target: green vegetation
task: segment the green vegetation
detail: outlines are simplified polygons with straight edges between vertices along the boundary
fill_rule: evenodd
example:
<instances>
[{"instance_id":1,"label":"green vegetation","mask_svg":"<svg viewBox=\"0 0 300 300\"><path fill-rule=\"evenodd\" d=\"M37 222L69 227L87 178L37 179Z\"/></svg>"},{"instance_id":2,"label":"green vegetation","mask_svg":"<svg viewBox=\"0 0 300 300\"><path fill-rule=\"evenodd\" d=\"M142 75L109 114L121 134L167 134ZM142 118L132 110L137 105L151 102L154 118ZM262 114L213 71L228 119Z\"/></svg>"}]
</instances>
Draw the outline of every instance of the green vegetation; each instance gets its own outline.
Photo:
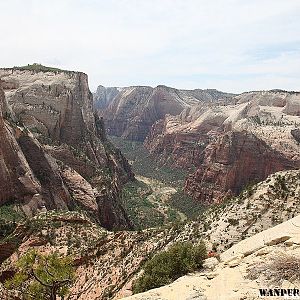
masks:
<instances>
[{"instance_id":1,"label":"green vegetation","mask_svg":"<svg viewBox=\"0 0 300 300\"><path fill-rule=\"evenodd\" d=\"M179 187L176 193L172 195L172 197L170 200L170 205L179 211L183 213L187 218L191 219L195 219L205 211L205 206L198 202L188 195L184 193L183 189Z\"/></svg>"},{"instance_id":2,"label":"green vegetation","mask_svg":"<svg viewBox=\"0 0 300 300\"><path fill-rule=\"evenodd\" d=\"M16 206L14 205L4 205L0 207L0 241L4 238L11 234L15 228L17 224L17 222L19 222L25 219L25 215L20 211L18 211Z\"/></svg>"},{"instance_id":3,"label":"green vegetation","mask_svg":"<svg viewBox=\"0 0 300 300\"><path fill-rule=\"evenodd\" d=\"M143 229L153 227L161 226L167 222L173 222L178 221L179 217L176 211L171 208L167 210L166 214L163 214L158 207L157 203L154 203L149 200L148 197L152 192L151 188L146 184L142 182L138 181L128 182L124 187L122 191L122 198L123 204L127 213L134 224L136 229Z\"/></svg>"},{"instance_id":4,"label":"green vegetation","mask_svg":"<svg viewBox=\"0 0 300 300\"><path fill-rule=\"evenodd\" d=\"M57 252L46 255L42 255L33 250L32 250L19 259L16 265L17 271L13 278L6 281L4 286L9 290L18 291L26 299L42 300L47 299L52 300L56 300L58 296L63 297L69 293L69 289L74 281L75 273L74 269L72 265L73 261L70 257L61 257Z\"/></svg>"},{"instance_id":5,"label":"green vegetation","mask_svg":"<svg viewBox=\"0 0 300 300\"><path fill-rule=\"evenodd\" d=\"M148 178L152 178L172 187L176 188L177 192L171 195L168 204L170 208L167 213L168 215L168 221L174 222L178 222L178 214L176 211L183 213L187 218L192 219L196 218L203 212L204 208L200 203L196 203L193 199L184 193L183 188L184 182L187 174L186 170L173 167L169 165L162 165L154 159L144 147L142 142L124 140L120 137L110 136L111 140L116 147L120 148L122 152L131 163L134 173ZM137 219L137 216L140 209L145 213L145 208L140 206L143 202L143 206L151 205L148 200L147 203L138 200L138 195L134 195L131 199L127 201L128 212L131 217ZM149 223L156 226L161 225L164 221L163 216L156 215L156 221L152 222L148 220ZM140 227L145 228L145 224ZM130 195L127 194L127 199Z\"/></svg>"},{"instance_id":6,"label":"green vegetation","mask_svg":"<svg viewBox=\"0 0 300 300\"><path fill-rule=\"evenodd\" d=\"M239 220L231 218L230 218L227 220L230 225L235 226L239 225Z\"/></svg>"},{"instance_id":7,"label":"green vegetation","mask_svg":"<svg viewBox=\"0 0 300 300\"><path fill-rule=\"evenodd\" d=\"M44 66L38 63L32 63L34 64L29 64L26 66L15 66L11 69L16 70L27 70L37 72L53 72L57 74L57 73L64 72L69 73L73 73L73 71L62 70L62 69L51 67Z\"/></svg>"},{"instance_id":8,"label":"green vegetation","mask_svg":"<svg viewBox=\"0 0 300 300\"><path fill-rule=\"evenodd\" d=\"M156 255L144 265L144 274L134 282L133 289L133 293L138 293L169 284L178 278L188 273L201 268L204 260L207 256L206 248L203 242L196 246L194 246L189 241L184 243L177 243L170 247L169 250L162 252Z\"/></svg>"},{"instance_id":9,"label":"green vegetation","mask_svg":"<svg viewBox=\"0 0 300 300\"><path fill-rule=\"evenodd\" d=\"M150 156L149 152L144 148L143 143L139 142L124 140L119 137L111 136L109 137L115 146L121 149L122 152L131 163L134 172L142 176L153 178L162 182L176 187L184 181L187 174L187 171L169 166L159 164L154 158Z\"/></svg>"}]
</instances>

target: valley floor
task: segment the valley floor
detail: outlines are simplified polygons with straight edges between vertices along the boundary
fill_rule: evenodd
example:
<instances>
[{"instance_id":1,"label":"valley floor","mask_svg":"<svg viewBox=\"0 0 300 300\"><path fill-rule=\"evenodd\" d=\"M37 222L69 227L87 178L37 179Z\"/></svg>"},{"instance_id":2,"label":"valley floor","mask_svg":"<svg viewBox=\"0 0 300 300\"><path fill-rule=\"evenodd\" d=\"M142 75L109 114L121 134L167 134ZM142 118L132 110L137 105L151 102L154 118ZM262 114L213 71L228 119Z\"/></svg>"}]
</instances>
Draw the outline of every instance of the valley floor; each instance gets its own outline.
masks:
<instances>
[{"instance_id":1,"label":"valley floor","mask_svg":"<svg viewBox=\"0 0 300 300\"><path fill-rule=\"evenodd\" d=\"M146 184L151 188L152 192L147 198L153 205L157 206L157 209L167 218L168 216L166 212L170 208L170 204L169 203L172 196L172 195L176 193L177 191L174 187L165 185L165 184L157 180L139 175L135 177L139 181L141 181ZM176 210L176 212L180 217L180 221L184 221L188 219L187 218L185 214L178 210Z\"/></svg>"}]
</instances>

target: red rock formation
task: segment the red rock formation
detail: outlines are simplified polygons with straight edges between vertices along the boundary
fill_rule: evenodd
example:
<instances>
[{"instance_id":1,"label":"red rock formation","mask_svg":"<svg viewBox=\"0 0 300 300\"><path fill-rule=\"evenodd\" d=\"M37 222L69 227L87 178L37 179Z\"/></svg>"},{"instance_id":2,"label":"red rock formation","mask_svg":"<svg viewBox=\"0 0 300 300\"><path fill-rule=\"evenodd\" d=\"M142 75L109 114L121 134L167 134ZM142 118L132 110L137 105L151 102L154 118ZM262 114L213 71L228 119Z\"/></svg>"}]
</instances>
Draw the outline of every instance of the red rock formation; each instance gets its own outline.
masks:
<instances>
[{"instance_id":1,"label":"red rock formation","mask_svg":"<svg viewBox=\"0 0 300 300\"><path fill-rule=\"evenodd\" d=\"M10 135L15 144L4 143L1 147L6 156L3 160L3 164L11 164L9 168L0 166L0 178L7 178L0 187L2 194L0 198L0 203L18 200L27 214L35 213L42 204L48 209L73 209L78 206L82 207L100 221L102 225L109 229L116 228L127 228L132 226L121 205L120 192L123 184L134 177L127 160L123 156L106 138L103 121L95 116L93 110L93 99L88 87L88 82L86 74L66 71L52 72L34 71L15 68L11 69L0 69L0 75L5 84L7 98L13 112L13 121L20 125L20 135L13 131L3 134L4 130L7 126L2 122L0 136ZM97 190L94 194L93 199L84 199L78 196L74 198L74 187L78 190L80 175ZM79 179L71 182L62 174L62 166L68 166L78 172ZM10 177L6 175L8 169ZM31 131L39 141L34 138ZM25 179L20 176L24 174ZM16 173L17 169L21 174Z\"/></svg>"},{"instance_id":2,"label":"red rock formation","mask_svg":"<svg viewBox=\"0 0 300 300\"><path fill-rule=\"evenodd\" d=\"M300 153L298 135L300 120L296 116L300 98L298 93L278 91L244 93L233 98L236 103L228 105L211 104L207 105L202 104L185 110L178 116L167 116L162 120L157 121L152 127L150 133L144 143L146 147L154 157L164 163L171 163L175 166L188 169L194 166L198 170L188 177L186 184L186 192L203 202L208 203L215 201L221 201L226 195L237 194L249 183L265 179L268 175L277 171L300 167ZM288 105L293 102L293 109Z\"/></svg>"},{"instance_id":3,"label":"red rock formation","mask_svg":"<svg viewBox=\"0 0 300 300\"><path fill-rule=\"evenodd\" d=\"M26 160L26 159L15 138L15 130L6 124L3 117L3 113L6 106L5 98L3 90L0 84L0 137L1 141L0 146L0 205L4 204L11 201L16 201L29 202L35 197L36 202L41 201L40 192L41 194L41 187L39 183L36 179Z\"/></svg>"},{"instance_id":4,"label":"red rock formation","mask_svg":"<svg viewBox=\"0 0 300 300\"><path fill-rule=\"evenodd\" d=\"M210 138L207 135L200 132L185 132L177 131L168 133L166 127L169 123L165 119L157 121L152 127L151 130L144 143L145 147L149 150L150 154L163 164L167 162L167 163L176 167L182 167L186 169L199 165L200 158L203 156L203 151L208 143Z\"/></svg>"},{"instance_id":5,"label":"red rock formation","mask_svg":"<svg viewBox=\"0 0 300 300\"><path fill-rule=\"evenodd\" d=\"M187 179L185 185L185 191L199 201L206 204L214 202L220 202L227 196L239 194L247 184L262 181L269 175L275 172L283 170L292 169L300 165L287 159L277 152L269 147L266 143L256 137L252 134L245 132L228 132L218 138L216 142L209 144L204 151L204 159L194 174L190 175Z\"/></svg>"},{"instance_id":6,"label":"red rock formation","mask_svg":"<svg viewBox=\"0 0 300 300\"><path fill-rule=\"evenodd\" d=\"M123 137L123 138L132 140L143 141L146 137L150 130L152 125L158 120L162 119L166 114L177 115L186 108L199 102L214 102L220 99L230 99L232 95L213 90L180 90L164 86L159 86L155 88L139 86L137 87L118 88L118 92L114 89L113 95L107 96L102 86L94 96L95 106L103 109L98 111L104 118L107 128L109 134ZM111 87L106 91L111 94Z\"/></svg>"}]
</instances>

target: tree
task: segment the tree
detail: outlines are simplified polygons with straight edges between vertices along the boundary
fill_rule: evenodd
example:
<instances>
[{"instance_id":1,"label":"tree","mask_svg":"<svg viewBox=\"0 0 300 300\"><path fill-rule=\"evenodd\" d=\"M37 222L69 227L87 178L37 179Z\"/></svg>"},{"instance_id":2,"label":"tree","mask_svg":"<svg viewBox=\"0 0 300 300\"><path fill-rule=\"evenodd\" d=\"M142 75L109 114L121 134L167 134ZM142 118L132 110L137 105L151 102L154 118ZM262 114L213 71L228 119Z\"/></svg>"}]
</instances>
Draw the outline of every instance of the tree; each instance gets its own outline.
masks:
<instances>
[{"instance_id":1,"label":"tree","mask_svg":"<svg viewBox=\"0 0 300 300\"><path fill-rule=\"evenodd\" d=\"M62 257L56 252L46 255L39 254L35 250L31 250L18 260L16 265L17 271L13 277L5 282L5 286L7 289L16 291L23 295L24 299L29 300L56 300L58 295L63 299L69 292L70 287L74 281L75 273L72 263L72 259L69 257Z\"/></svg>"},{"instance_id":2,"label":"tree","mask_svg":"<svg viewBox=\"0 0 300 300\"><path fill-rule=\"evenodd\" d=\"M203 261L207 256L206 245L202 242L194 246L189 242L185 242L183 243L177 243L172 246L166 251L164 251L156 255L145 264L143 275L134 282L133 287L133 292L138 293L169 284L178 278L188 273L196 270L202 267Z\"/></svg>"}]
</instances>

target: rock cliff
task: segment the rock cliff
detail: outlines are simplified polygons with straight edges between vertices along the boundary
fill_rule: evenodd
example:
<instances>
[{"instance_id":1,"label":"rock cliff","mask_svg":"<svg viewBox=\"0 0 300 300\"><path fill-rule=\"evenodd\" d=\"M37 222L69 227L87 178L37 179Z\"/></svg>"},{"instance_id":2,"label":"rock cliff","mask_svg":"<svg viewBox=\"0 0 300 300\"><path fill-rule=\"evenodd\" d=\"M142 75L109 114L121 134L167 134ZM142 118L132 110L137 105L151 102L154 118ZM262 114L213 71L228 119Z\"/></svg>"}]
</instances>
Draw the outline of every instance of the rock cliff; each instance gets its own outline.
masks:
<instances>
[{"instance_id":1,"label":"rock cliff","mask_svg":"<svg viewBox=\"0 0 300 300\"><path fill-rule=\"evenodd\" d=\"M31 185L39 187L38 191L33 189L31 193L40 199L48 209L59 208L65 208L74 209L77 205L86 209L107 228L125 228L131 225L120 203L120 192L122 184L134 177L128 163L119 150L114 147L106 137L103 120L94 115L92 95L89 91L87 77L84 73L49 69L14 68L10 69L0 69L0 75L8 105L12 110L6 112L7 124L13 124L17 128L11 134L15 139L19 148L12 151L6 149L6 153L12 152L21 153L29 172L20 172L28 175L32 182ZM81 180L87 181L93 191L93 200L83 199L72 188L80 185ZM22 205L26 202L33 214L37 209L36 200L29 201L25 192L15 196ZM15 170L20 163L16 162L10 170L11 176L18 178ZM69 167L77 174L65 172ZM92 205L87 209L87 203ZM16 186L12 180L12 186ZM3 198L8 199L4 194Z\"/></svg>"},{"instance_id":2,"label":"rock cliff","mask_svg":"<svg viewBox=\"0 0 300 300\"><path fill-rule=\"evenodd\" d=\"M245 132L233 132L232 131L220 136L216 141L205 148L203 160L195 172L187 177L185 185L185 191L196 199L203 203L210 204L213 202L221 202L227 196L238 195L246 185L264 180L268 175L278 171L292 169L299 166L278 153L278 152L272 149L263 141L259 139L253 134Z\"/></svg>"},{"instance_id":3,"label":"rock cliff","mask_svg":"<svg viewBox=\"0 0 300 300\"><path fill-rule=\"evenodd\" d=\"M122 89L123 88L111 87L107 87L107 88L101 85L99 86L98 86L96 91L97 92L93 93L94 105L95 109L104 109L108 107L113 100Z\"/></svg>"},{"instance_id":4,"label":"rock cliff","mask_svg":"<svg viewBox=\"0 0 300 300\"><path fill-rule=\"evenodd\" d=\"M23 199L24 203L30 202L35 198L36 202L41 201L40 192L41 194L41 186L35 177L15 137L15 130L21 133L21 132L18 128L14 129L5 123L4 116L7 112L5 108L7 105L2 87L0 85L0 135L1 139L0 150L0 158L1 162L0 175L0 205L4 204L8 202Z\"/></svg>"},{"instance_id":5,"label":"rock cliff","mask_svg":"<svg viewBox=\"0 0 300 300\"><path fill-rule=\"evenodd\" d=\"M171 163L175 166L187 168L196 168L196 172L188 177L186 184L186 192L203 203L220 201L231 194L236 195L249 183L263 180L270 174L284 169L299 168L300 164L298 133L300 125L300 120L297 114L297 106L300 102L299 94L280 91L271 91L267 92L256 92L246 93L233 97L234 104L223 105L199 104L191 108L185 109L179 116L167 116L162 120L157 121L152 127L150 133L144 143L150 153L163 163Z\"/></svg>"},{"instance_id":6,"label":"rock cliff","mask_svg":"<svg viewBox=\"0 0 300 300\"><path fill-rule=\"evenodd\" d=\"M123 138L132 140L143 141L149 132L151 127L154 122L161 119L167 114L174 115L178 115L184 109L200 102L217 102L215 101L225 102L230 101L232 95L220 92L216 90L180 90L164 86L158 86L154 88L146 86L141 86L121 88L104 88L100 86L94 96L95 107L100 108L99 113L103 116L109 134L123 137Z\"/></svg>"}]
</instances>

